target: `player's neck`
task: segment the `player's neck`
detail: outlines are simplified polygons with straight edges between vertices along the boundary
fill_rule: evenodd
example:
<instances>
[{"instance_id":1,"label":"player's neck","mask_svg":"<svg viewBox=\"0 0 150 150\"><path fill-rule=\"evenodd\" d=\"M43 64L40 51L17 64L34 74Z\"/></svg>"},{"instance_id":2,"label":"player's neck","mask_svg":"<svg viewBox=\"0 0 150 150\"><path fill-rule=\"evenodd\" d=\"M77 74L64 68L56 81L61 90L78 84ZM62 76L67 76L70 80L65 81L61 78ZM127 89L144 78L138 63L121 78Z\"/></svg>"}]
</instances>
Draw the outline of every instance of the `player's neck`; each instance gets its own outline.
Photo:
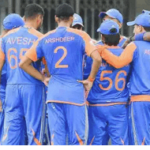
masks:
<instances>
[{"instance_id":1,"label":"player's neck","mask_svg":"<svg viewBox=\"0 0 150 150\"><path fill-rule=\"evenodd\" d=\"M25 23L25 27L37 29L37 26L35 22L30 21L26 21Z\"/></svg>"},{"instance_id":2,"label":"player's neck","mask_svg":"<svg viewBox=\"0 0 150 150\"><path fill-rule=\"evenodd\" d=\"M58 25L58 27L70 27L70 22L59 22Z\"/></svg>"}]
</instances>

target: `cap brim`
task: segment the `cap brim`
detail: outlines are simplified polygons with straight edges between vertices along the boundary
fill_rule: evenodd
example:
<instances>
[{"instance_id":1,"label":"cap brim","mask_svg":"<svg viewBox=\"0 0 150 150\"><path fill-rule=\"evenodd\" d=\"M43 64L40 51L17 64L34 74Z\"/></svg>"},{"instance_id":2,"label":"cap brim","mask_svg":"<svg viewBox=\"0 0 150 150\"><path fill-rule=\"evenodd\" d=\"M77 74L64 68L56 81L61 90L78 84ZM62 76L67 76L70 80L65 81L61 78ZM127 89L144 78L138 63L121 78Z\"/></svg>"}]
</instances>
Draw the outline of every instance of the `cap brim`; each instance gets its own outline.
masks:
<instances>
[{"instance_id":1,"label":"cap brim","mask_svg":"<svg viewBox=\"0 0 150 150\"><path fill-rule=\"evenodd\" d=\"M97 32L100 32L100 28L99 29L98 27Z\"/></svg>"},{"instance_id":2,"label":"cap brim","mask_svg":"<svg viewBox=\"0 0 150 150\"><path fill-rule=\"evenodd\" d=\"M104 17L106 14L106 12L101 12L99 15L100 18L104 18Z\"/></svg>"},{"instance_id":3,"label":"cap brim","mask_svg":"<svg viewBox=\"0 0 150 150\"><path fill-rule=\"evenodd\" d=\"M132 22L127 22L128 27L129 26L131 26L135 25L135 21L130 21Z\"/></svg>"},{"instance_id":4,"label":"cap brim","mask_svg":"<svg viewBox=\"0 0 150 150\"><path fill-rule=\"evenodd\" d=\"M85 26L83 24L79 22L74 22L76 23L72 23L72 26L79 25L81 25L83 27Z\"/></svg>"}]
</instances>

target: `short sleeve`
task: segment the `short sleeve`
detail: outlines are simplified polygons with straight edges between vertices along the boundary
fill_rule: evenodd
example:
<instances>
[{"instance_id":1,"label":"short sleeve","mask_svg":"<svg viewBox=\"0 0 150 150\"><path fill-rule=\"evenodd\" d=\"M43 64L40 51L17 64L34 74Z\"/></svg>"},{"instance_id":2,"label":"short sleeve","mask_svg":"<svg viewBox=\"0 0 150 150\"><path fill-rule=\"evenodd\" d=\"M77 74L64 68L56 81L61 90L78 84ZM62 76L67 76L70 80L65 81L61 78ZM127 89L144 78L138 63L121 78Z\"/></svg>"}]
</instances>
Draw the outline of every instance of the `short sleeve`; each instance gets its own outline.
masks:
<instances>
[{"instance_id":1,"label":"short sleeve","mask_svg":"<svg viewBox=\"0 0 150 150\"><path fill-rule=\"evenodd\" d=\"M90 56L93 51L97 50L97 48L94 44L93 41L88 34L84 32L83 39L85 43L85 50L88 56Z\"/></svg>"},{"instance_id":2,"label":"short sleeve","mask_svg":"<svg viewBox=\"0 0 150 150\"><path fill-rule=\"evenodd\" d=\"M0 59L5 60L5 49L4 42L1 38L0 40Z\"/></svg>"},{"instance_id":3,"label":"short sleeve","mask_svg":"<svg viewBox=\"0 0 150 150\"><path fill-rule=\"evenodd\" d=\"M44 54L43 53L42 44L42 40L38 39L33 45L27 52L25 55L33 61L36 62L34 61L38 61L37 60L42 58Z\"/></svg>"}]
</instances>

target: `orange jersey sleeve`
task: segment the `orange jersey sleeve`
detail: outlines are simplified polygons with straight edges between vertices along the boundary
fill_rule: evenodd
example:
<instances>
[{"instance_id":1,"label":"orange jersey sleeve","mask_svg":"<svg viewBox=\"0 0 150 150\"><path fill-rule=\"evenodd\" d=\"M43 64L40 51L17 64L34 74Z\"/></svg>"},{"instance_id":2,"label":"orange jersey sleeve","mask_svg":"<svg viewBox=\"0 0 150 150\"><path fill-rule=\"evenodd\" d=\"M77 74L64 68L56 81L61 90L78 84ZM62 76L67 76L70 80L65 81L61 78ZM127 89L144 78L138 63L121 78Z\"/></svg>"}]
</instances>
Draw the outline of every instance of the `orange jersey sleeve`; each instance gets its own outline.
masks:
<instances>
[{"instance_id":1,"label":"orange jersey sleeve","mask_svg":"<svg viewBox=\"0 0 150 150\"><path fill-rule=\"evenodd\" d=\"M117 56L113 54L108 50L104 47L103 49L101 45L99 48L99 52L101 56L105 61L111 65L116 68L121 68L127 65L132 62L133 58L134 51L135 51L137 47L136 46L133 42L129 44L124 50L120 56Z\"/></svg>"},{"instance_id":2,"label":"orange jersey sleeve","mask_svg":"<svg viewBox=\"0 0 150 150\"><path fill-rule=\"evenodd\" d=\"M26 56L31 59L31 60L35 62L36 61L38 60L37 55L36 49L39 43L39 40L37 40L30 49L26 52L25 56Z\"/></svg>"},{"instance_id":3,"label":"orange jersey sleeve","mask_svg":"<svg viewBox=\"0 0 150 150\"><path fill-rule=\"evenodd\" d=\"M5 60L5 55L3 51L2 51L0 47L0 59Z\"/></svg>"},{"instance_id":4,"label":"orange jersey sleeve","mask_svg":"<svg viewBox=\"0 0 150 150\"><path fill-rule=\"evenodd\" d=\"M5 55L2 49L2 41L0 41L0 59L5 60Z\"/></svg>"}]
</instances>

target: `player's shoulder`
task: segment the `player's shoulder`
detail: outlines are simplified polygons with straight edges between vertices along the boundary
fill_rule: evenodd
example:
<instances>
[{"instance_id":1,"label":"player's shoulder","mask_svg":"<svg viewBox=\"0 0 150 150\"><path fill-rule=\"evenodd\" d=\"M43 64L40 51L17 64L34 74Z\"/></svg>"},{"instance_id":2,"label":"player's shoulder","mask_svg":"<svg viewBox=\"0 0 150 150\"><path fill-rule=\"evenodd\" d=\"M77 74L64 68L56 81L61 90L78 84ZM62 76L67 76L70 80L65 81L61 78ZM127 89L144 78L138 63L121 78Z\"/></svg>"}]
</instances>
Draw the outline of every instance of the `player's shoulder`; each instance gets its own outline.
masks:
<instances>
[{"instance_id":1,"label":"player's shoulder","mask_svg":"<svg viewBox=\"0 0 150 150\"><path fill-rule=\"evenodd\" d=\"M35 29L33 28L31 28L27 31L30 33L35 36L39 38L43 36L43 34Z\"/></svg>"},{"instance_id":2,"label":"player's shoulder","mask_svg":"<svg viewBox=\"0 0 150 150\"><path fill-rule=\"evenodd\" d=\"M39 39L39 41L43 40L50 36L51 35L56 32L56 28L55 30L52 30L48 32L47 33L42 35Z\"/></svg>"},{"instance_id":3,"label":"player's shoulder","mask_svg":"<svg viewBox=\"0 0 150 150\"><path fill-rule=\"evenodd\" d=\"M43 38L48 36L51 35L56 32L56 29L52 30L43 35Z\"/></svg>"},{"instance_id":4,"label":"player's shoulder","mask_svg":"<svg viewBox=\"0 0 150 150\"><path fill-rule=\"evenodd\" d=\"M13 29L9 31L8 30L8 34L7 32L3 37L3 39L8 36L12 34L17 32L18 30L19 32L20 27Z\"/></svg>"}]
</instances>

